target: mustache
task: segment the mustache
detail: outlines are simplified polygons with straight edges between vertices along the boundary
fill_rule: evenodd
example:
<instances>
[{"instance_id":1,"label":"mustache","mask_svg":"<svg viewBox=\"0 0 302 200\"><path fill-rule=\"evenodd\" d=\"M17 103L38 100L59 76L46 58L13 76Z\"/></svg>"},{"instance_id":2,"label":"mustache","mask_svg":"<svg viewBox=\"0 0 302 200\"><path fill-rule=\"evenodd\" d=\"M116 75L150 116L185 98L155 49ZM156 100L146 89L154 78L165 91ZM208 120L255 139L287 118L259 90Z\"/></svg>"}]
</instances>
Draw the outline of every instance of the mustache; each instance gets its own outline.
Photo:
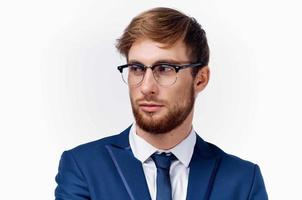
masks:
<instances>
[{"instance_id":1,"label":"mustache","mask_svg":"<svg viewBox=\"0 0 302 200\"><path fill-rule=\"evenodd\" d=\"M145 98L140 98L135 100L136 105L137 104L146 103L150 103L164 105L166 104L166 101L158 99L153 97L149 98L143 97Z\"/></svg>"}]
</instances>

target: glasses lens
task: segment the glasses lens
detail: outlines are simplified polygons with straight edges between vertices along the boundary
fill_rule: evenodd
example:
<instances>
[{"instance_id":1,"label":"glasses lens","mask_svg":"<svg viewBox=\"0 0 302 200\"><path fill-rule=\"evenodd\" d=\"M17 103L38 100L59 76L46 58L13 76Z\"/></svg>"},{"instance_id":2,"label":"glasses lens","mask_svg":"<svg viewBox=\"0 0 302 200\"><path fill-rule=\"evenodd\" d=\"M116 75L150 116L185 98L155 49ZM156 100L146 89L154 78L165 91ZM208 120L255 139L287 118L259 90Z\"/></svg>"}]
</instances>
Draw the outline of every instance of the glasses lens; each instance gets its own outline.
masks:
<instances>
[{"instance_id":1,"label":"glasses lens","mask_svg":"<svg viewBox=\"0 0 302 200\"><path fill-rule=\"evenodd\" d=\"M171 85L175 83L177 79L177 73L174 67L168 64L158 64L153 66L153 75L158 84L163 86L167 86ZM142 65L133 64L129 64L128 66L123 68L122 73L122 77L124 82L129 85L137 85L141 83L143 81L145 73L147 68Z\"/></svg>"},{"instance_id":2,"label":"glasses lens","mask_svg":"<svg viewBox=\"0 0 302 200\"><path fill-rule=\"evenodd\" d=\"M171 66L166 64L159 64L161 65L156 65L153 71L153 74L155 79L158 83L159 84L163 86L167 86L171 85L175 83L177 78L177 74L174 67Z\"/></svg>"},{"instance_id":3,"label":"glasses lens","mask_svg":"<svg viewBox=\"0 0 302 200\"><path fill-rule=\"evenodd\" d=\"M123 79L125 83L127 83L129 85L136 85L140 83L143 79L145 71L145 69L143 68L145 67L133 64L132 65L128 65L128 67L123 69L122 76Z\"/></svg>"}]
</instances>

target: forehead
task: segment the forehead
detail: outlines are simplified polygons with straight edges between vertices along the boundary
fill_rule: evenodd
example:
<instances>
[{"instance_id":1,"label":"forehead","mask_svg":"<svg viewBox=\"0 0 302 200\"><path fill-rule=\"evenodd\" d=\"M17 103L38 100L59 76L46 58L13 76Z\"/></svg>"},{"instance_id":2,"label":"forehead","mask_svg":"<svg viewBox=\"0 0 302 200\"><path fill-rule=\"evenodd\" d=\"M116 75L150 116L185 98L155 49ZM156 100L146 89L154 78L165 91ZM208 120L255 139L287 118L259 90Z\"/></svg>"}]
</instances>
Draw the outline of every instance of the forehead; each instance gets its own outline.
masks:
<instances>
[{"instance_id":1,"label":"forehead","mask_svg":"<svg viewBox=\"0 0 302 200\"><path fill-rule=\"evenodd\" d=\"M189 58L188 53L186 46L182 40L178 40L175 44L168 46L165 44L153 41L153 40L145 38L141 38L141 39L136 40L132 45L129 51L128 58L129 62L133 60L142 62L142 63L147 65L152 64L159 61L167 61L172 60L176 62L183 63L187 63L189 62Z\"/></svg>"}]
</instances>

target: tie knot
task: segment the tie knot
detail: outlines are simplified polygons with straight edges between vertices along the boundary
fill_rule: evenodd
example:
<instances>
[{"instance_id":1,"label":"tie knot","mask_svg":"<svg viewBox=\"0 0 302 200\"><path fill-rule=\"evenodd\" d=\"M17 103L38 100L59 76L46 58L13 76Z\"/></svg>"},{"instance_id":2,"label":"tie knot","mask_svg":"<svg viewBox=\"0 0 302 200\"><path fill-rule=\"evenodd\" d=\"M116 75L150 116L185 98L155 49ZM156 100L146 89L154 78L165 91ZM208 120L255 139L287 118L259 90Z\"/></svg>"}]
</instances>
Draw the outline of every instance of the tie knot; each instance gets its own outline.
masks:
<instances>
[{"instance_id":1,"label":"tie knot","mask_svg":"<svg viewBox=\"0 0 302 200\"><path fill-rule=\"evenodd\" d=\"M156 167L159 168L165 169L169 170L171 165L171 162L177 158L171 153L172 154L162 153L160 154L154 153L151 157L155 163Z\"/></svg>"}]
</instances>

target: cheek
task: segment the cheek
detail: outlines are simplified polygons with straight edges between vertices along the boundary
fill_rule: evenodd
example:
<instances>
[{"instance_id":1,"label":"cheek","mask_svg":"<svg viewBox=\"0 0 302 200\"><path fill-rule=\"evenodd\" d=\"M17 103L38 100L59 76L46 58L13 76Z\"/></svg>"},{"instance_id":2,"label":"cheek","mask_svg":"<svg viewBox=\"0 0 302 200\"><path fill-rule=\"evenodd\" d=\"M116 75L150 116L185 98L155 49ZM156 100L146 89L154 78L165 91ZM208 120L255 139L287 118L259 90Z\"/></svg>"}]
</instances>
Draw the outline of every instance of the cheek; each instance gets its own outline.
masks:
<instances>
[{"instance_id":1,"label":"cheek","mask_svg":"<svg viewBox=\"0 0 302 200\"><path fill-rule=\"evenodd\" d=\"M130 88L129 86L129 94L130 98L135 99L137 98L138 94L138 89L136 88Z\"/></svg>"},{"instance_id":2,"label":"cheek","mask_svg":"<svg viewBox=\"0 0 302 200\"><path fill-rule=\"evenodd\" d=\"M184 83L181 88L177 91L177 96L175 98L177 99L178 103L178 105L186 106L189 102L194 101L194 89L193 82L190 80L188 80L185 85Z\"/></svg>"},{"instance_id":3,"label":"cheek","mask_svg":"<svg viewBox=\"0 0 302 200\"><path fill-rule=\"evenodd\" d=\"M136 98L134 91L129 89L129 96L132 106L134 105Z\"/></svg>"},{"instance_id":4,"label":"cheek","mask_svg":"<svg viewBox=\"0 0 302 200\"><path fill-rule=\"evenodd\" d=\"M188 78L184 78L186 79L179 80L178 84L174 86L177 86L174 92L175 96L174 98L178 100L179 101L187 99L190 95L191 94L191 90L193 86L193 80Z\"/></svg>"},{"instance_id":5,"label":"cheek","mask_svg":"<svg viewBox=\"0 0 302 200\"><path fill-rule=\"evenodd\" d=\"M169 99L170 104L172 107L177 106L181 106L187 103L187 99L189 98L189 89L185 87L180 87L176 89L167 93L167 95Z\"/></svg>"}]
</instances>

